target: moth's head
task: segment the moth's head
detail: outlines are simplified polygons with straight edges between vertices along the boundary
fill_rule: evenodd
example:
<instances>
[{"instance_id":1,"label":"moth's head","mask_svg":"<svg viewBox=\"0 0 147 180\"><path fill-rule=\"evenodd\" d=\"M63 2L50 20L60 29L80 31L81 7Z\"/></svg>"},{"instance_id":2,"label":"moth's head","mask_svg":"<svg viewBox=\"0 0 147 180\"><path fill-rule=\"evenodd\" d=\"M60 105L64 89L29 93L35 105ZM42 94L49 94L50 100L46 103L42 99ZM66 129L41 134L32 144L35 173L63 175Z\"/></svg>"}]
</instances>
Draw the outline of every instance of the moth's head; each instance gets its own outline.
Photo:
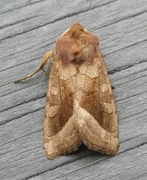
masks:
<instances>
[{"instance_id":1,"label":"moth's head","mask_svg":"<svg viewBox=\"0 0 147 180\"><path fill-rule=\"evenodd\" d=\"M58 58L61 59L64 64L72 63L76 64L80 64L84 62L91 63L93 62L93 60L97 53L97 50L99 42L98 38L94 35L90 33L79 24L77 23L73 25L72 24L71 28L64 32L58 40L57 39L56 46L56 50Z\"/></svg>"}]
</instances>

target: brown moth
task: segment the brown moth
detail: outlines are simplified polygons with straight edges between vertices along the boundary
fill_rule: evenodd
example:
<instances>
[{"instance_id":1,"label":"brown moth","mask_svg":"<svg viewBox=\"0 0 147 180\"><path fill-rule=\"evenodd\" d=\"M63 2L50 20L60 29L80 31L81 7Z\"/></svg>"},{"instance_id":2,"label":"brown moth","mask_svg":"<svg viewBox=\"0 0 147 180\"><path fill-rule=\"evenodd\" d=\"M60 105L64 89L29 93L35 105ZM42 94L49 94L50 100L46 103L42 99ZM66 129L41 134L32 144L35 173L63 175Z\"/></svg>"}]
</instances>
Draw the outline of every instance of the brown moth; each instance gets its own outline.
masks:
<instances>
[{"instance_id":1,"label":"brown moth","mask_svg":"<svg viewBox=\"0 0 147 180\"><path fill-rule=\"evenodd\" d=\"M115 155L117 152L119 147L118 132L117 118L114 100L113 98L111 86L102 55L99 48L99 39L94 35L83 28L80 24L76 23L69 29L62 34L56 42L56 46L54 50L46 53L37 69L32 73L27 76L15 81L16 82L32 77L36 73L43 68L46 62L49 62L50 57L53 57L53 62L49 80L46 101L44 120L44 146L46 155L50 160L60 155L66 154L76 150L83 143L90 149L108 155Z\"/></svg>"}]
</instances>

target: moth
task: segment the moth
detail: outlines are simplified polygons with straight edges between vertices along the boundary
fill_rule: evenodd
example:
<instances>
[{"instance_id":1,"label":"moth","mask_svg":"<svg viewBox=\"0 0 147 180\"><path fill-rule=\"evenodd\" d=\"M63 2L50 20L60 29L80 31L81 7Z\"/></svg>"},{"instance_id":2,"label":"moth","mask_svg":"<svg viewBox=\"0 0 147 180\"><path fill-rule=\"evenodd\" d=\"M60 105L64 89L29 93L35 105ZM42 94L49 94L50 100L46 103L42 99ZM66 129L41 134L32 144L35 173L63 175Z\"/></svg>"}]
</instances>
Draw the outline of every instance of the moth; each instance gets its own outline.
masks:
<instances>
[{"instance_id":1,"label":"moth","mask_svg":"<svg viewBox=\"0 0 147 180\"><path fill-rule=\"evenodd\" d=\"M55 48L44 55L38 68L32 73L14 82L19 82L31 77L44 67L45 63L49 63L50 58L53 58L53 60L47 92L45 109L44 120L44 127L43 144L45 149L45 153L48 159L52 159L58 156L66 154L71 152L77 150L81 143L85 144L89 149L108 155L115 155L119 149L118 128L117 117L114 99L112 94L112 90L102 54L99 47L99 39L94 35L82 27L79 23L75 23L57 39Z\"/></svg>"}]
</instances>

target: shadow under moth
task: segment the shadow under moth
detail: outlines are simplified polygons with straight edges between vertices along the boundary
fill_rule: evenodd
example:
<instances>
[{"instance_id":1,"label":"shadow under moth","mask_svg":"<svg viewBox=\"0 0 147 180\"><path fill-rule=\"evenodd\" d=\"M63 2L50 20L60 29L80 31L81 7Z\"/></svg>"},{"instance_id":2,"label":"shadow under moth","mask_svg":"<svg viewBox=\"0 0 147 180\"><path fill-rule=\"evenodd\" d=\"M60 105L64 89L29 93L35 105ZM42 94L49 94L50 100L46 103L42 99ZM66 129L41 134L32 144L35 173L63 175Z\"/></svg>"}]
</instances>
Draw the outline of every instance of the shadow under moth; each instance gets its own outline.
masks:
<instances>
[{"instance_id":1,"label":"shadow under moth","mask_svg":"<svg viewBox=\"0 0 147 180\"><path fill-rule=\"evenodd\" d=\"M50 75L46 99L44 119L44 132L43 143L46 155L48 159L52 159L60 155L66 154L76 150L83 143L90 149L108 155L115 155L117 152L119 147L118 132L117 118L114 100L113 98L112 91L109 79L102 55L99 48L99 39L94 35L83 28L80 24L76 23L63 33L56 42L55 49L46 53L43 57L40 64L36 70L32 73L16 81L16 83L31 77L44 67L47 62L49 63L50 58L53 57L53 62Z\"/></svg>"}]
</instances>

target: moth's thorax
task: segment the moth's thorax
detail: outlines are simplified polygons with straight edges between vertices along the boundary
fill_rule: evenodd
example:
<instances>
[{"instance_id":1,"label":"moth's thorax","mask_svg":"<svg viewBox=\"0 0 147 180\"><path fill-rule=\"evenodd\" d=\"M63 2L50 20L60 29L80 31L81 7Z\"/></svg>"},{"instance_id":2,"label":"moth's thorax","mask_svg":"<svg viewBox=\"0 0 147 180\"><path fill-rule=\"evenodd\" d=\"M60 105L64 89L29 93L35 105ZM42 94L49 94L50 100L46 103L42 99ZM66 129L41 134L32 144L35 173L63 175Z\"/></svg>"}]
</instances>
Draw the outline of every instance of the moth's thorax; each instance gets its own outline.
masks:
<instances>
[{"instance_id":1,"label":"moth's thorax","mask_svg":"<svg viewBox=\"0 0 147 180\"><path fill-rule=\"evenodd\" d=\"M63 63L65 65L70 64L68 63L80 64L86 61L89 63L93 63L92 62L97 53L98 47L99 41L98 43L98 38L94 35L88 32L82 26L78 24L74 24L71 28L64 33L63 34L57 41L56 44L56 55L57 59L60 59Z\"/></svg>"}]
</instances>

